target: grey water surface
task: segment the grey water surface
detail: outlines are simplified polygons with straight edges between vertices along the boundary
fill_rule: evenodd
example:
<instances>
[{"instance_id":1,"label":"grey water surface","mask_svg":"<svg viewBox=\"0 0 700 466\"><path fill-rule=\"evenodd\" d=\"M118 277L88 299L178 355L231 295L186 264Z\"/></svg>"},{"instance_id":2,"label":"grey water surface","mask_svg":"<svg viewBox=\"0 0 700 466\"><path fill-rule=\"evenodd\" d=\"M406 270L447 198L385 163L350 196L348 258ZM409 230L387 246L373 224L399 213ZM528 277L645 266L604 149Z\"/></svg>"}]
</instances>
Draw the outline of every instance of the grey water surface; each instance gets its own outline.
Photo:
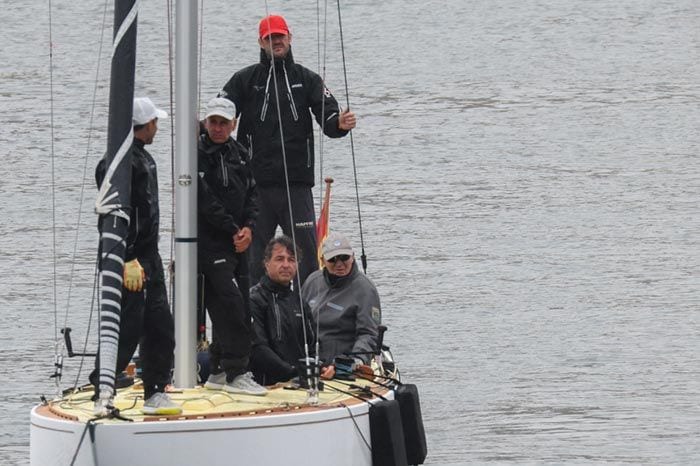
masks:
<instances>
[{"instance_id":1,"label":"grey water surface","mask_svg":"<svg viewBox=\"0 0 700 466\"><path fill-rule=\"evenodd\" d=\"M353 134L364 247L369 260L368 272L381 293L388 342L399 361L404 379L418 384L430 451L426 464L698 464L700 460L700 210L700 134L700 4L695 0L536 0L388 1L350 0L341 5L350 103L360 120ZM96 240L93 171L105 148L111 2L101 47L104 2L53 0L50 48L48 3L0 1L0 60L0 343L0 464L28 464L30 410L42 394L53 396L52 366L57 327L72 326L75 346L81 346L90 320ZM234 71L257 60L256 28L267 3L204 1L201 99L212 97ZM336 3L317 15L316 2L276 1L266 7L286 15L292 28L295 59L313 69L324 68L328 86L345 103ZM166 2L142 2L136 90L169 108ZM331 226L350 235L359 251L360 239L349 138L323 142L323 174L335 177ZM160 166L164 258L171 257L171 121L164 119L152 150ZM67 360L61 387L76 383L81 361ZM317 18L327 19L327 31L317 28ZM53 76L49 75L49 50L53 51ZM85 366L77 382L86 382Z\"/></svg>"}]
</instances>

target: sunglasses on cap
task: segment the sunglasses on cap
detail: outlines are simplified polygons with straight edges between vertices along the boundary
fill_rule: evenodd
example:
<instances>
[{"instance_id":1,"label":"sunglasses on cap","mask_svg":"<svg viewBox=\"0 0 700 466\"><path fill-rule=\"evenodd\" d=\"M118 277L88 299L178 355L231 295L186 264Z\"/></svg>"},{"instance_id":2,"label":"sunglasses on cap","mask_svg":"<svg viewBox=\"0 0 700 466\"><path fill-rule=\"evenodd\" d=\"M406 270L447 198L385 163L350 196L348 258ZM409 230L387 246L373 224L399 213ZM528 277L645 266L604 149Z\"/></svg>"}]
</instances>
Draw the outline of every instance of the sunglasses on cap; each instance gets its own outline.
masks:
<instances>
[{"instance_id":1,"label":"sunglasses on cap","mask_svg":"<svg viewBox=\"0 0 700 466\"><path fill-rule=\"evenodd\" d=\"M336 261L338 261L345 262L349 260L351 256L349 255L339 255L326 260L328 261L326 262L332 263L336 263Z\"/></svg>"}]
</instances>

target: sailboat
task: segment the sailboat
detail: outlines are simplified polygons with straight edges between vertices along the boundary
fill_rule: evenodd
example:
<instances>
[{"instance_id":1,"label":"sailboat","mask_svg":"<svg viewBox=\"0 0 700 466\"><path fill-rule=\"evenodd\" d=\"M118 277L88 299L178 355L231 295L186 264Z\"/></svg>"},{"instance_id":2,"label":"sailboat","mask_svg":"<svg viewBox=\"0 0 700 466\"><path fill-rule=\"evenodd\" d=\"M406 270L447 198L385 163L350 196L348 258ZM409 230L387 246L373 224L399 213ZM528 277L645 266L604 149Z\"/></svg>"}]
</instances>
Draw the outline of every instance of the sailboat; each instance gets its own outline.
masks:
<instances>
[{"instance_id":1,"label":"sailboat","mask_svg":"<svg viewBox=\"0 0 700 466\"><path fill-rule=\"evenodd\" d=\"M52 400L45 400L31 411L30 444L30 465L41 466L52 464L89 465L162 464L220 464L389 465L422 464L427 452L416 386L400 383L397 368L387 348L379 345L371 373L355 374L352 380L326 380L321 390L316 382L308 388L286 384L271 385L265 398L206 390L196 384L196 202L196 135L192 129L196 119L196 74L197 2L182 0L176 4L176 192L175 256L177 265L174 302L176 348L172 399L184 408L181 414L170 416L148 416L140 413L144 395L139 383L117 390L116 373L100 373L100 388L118 410L118 416L94 417L93 387L67 391ZM124 206L129 206L130 158L135 45L138 0L115 0L115 12L108 140L109 168L95 207L101 217L101 270L100 367L113 367L118 336L111 331L120 314L114 291L120 289L128 214Z\"/></svg>"}]
</instances>

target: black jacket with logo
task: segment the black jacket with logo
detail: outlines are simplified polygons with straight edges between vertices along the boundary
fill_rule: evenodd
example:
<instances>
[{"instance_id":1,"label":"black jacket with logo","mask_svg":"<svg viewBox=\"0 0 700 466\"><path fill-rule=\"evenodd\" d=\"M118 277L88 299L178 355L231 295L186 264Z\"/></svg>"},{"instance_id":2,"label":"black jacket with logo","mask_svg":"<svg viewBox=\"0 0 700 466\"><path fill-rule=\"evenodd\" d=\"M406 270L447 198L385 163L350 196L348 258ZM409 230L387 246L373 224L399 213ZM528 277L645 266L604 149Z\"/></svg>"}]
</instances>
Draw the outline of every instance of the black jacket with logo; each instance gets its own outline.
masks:
<instances>
[{"instance_id":1,"label":"black jacket with logo","mask_svg":"<svg viewBox=\"0 0 700 466\"><path fill-rule=\"evenodd\" d=\"M241 227L248 226L253 231L258 213L256 185L252 175L246 149L230 137L224 144L215 144L206 133L199 137L198 148L198 230L200 249L217 250L233 249L233 236Z\"/></svg>"},{"instance_id":2,"label":"black jacket with logo","mask_svg":"<svg viewBox=\"0 0 700 466\"><path fill-rule=\"evenodd\" d=\"M345 136L348 131L338 129L339 104L325 86L319 75L295 62L290 48L286 58L275 60L275 73L273 77L271 61L264 50L260 51L260 63L249 66L234 74L219 94L235 103L240 118L237 140L249 149L256 181L260 186L284 186L285 180L275 89L275 80L277 86L290 184L314 186L314 140L311 111L327 136L334 138Z\"/></svg>"},{"instance_id":3,"label":"black jacket with logo","mask_svg":"<svg viewBox=\"0 0 700 466\"><path fill-rule=\"evenodd\" d=\"M300 309L298 294L294 293L289 286L284 286L272 281L267 275L263 275L259 283L252 288L250 294L250 305L253 318L255 332L251 357L251 369L259 383L270 384L288 380L295 376L298 360L305 356L304 343L304 330L302 322L306 324L306 336L309 346L309 354L314 357L315 327L310 308L304 303L304 321Z\"/></svg>"},{"instance_id":4,"label":"black jacket with logo","mask_svg":"<svg viewBox=\"0 0 700 466\"><path fill-rule=\"evenodd\" d=\"M131 181L131 193L130 202L131 206L129 228L127 239L125 262L137 258L151 257L158 252L159 226L159 208L157 170L155 161L150 154L146 151L144 142L138 139L133 138L131 164L132 168ZM95 175L98 187L102 184L107 169L104 157L97 165Z\"/></svg>"}]
</instances>

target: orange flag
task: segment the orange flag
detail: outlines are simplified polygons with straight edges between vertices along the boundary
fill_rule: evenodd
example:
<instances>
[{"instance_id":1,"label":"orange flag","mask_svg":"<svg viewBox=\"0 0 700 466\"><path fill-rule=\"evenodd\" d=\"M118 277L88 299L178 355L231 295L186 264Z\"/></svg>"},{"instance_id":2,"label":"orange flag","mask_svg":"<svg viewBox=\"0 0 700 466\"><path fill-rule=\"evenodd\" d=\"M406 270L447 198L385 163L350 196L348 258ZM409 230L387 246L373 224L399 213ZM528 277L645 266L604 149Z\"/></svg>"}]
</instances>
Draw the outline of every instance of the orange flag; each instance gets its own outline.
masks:
<instances>
[{"instance_id":1,"label":"orange flag","mask_svg":"<svg viewBox=\"0 0 700 466\"><path fill-rule=\"evenodd\" d=\"M328 235L329 231L330 198L331 186L333 179L329 177L325 178L326 188L320 214L316 225L317 245L317 259L319 264L319 268L323 268L322 255L322 244Z\"/></svg>"}]
</instances>

